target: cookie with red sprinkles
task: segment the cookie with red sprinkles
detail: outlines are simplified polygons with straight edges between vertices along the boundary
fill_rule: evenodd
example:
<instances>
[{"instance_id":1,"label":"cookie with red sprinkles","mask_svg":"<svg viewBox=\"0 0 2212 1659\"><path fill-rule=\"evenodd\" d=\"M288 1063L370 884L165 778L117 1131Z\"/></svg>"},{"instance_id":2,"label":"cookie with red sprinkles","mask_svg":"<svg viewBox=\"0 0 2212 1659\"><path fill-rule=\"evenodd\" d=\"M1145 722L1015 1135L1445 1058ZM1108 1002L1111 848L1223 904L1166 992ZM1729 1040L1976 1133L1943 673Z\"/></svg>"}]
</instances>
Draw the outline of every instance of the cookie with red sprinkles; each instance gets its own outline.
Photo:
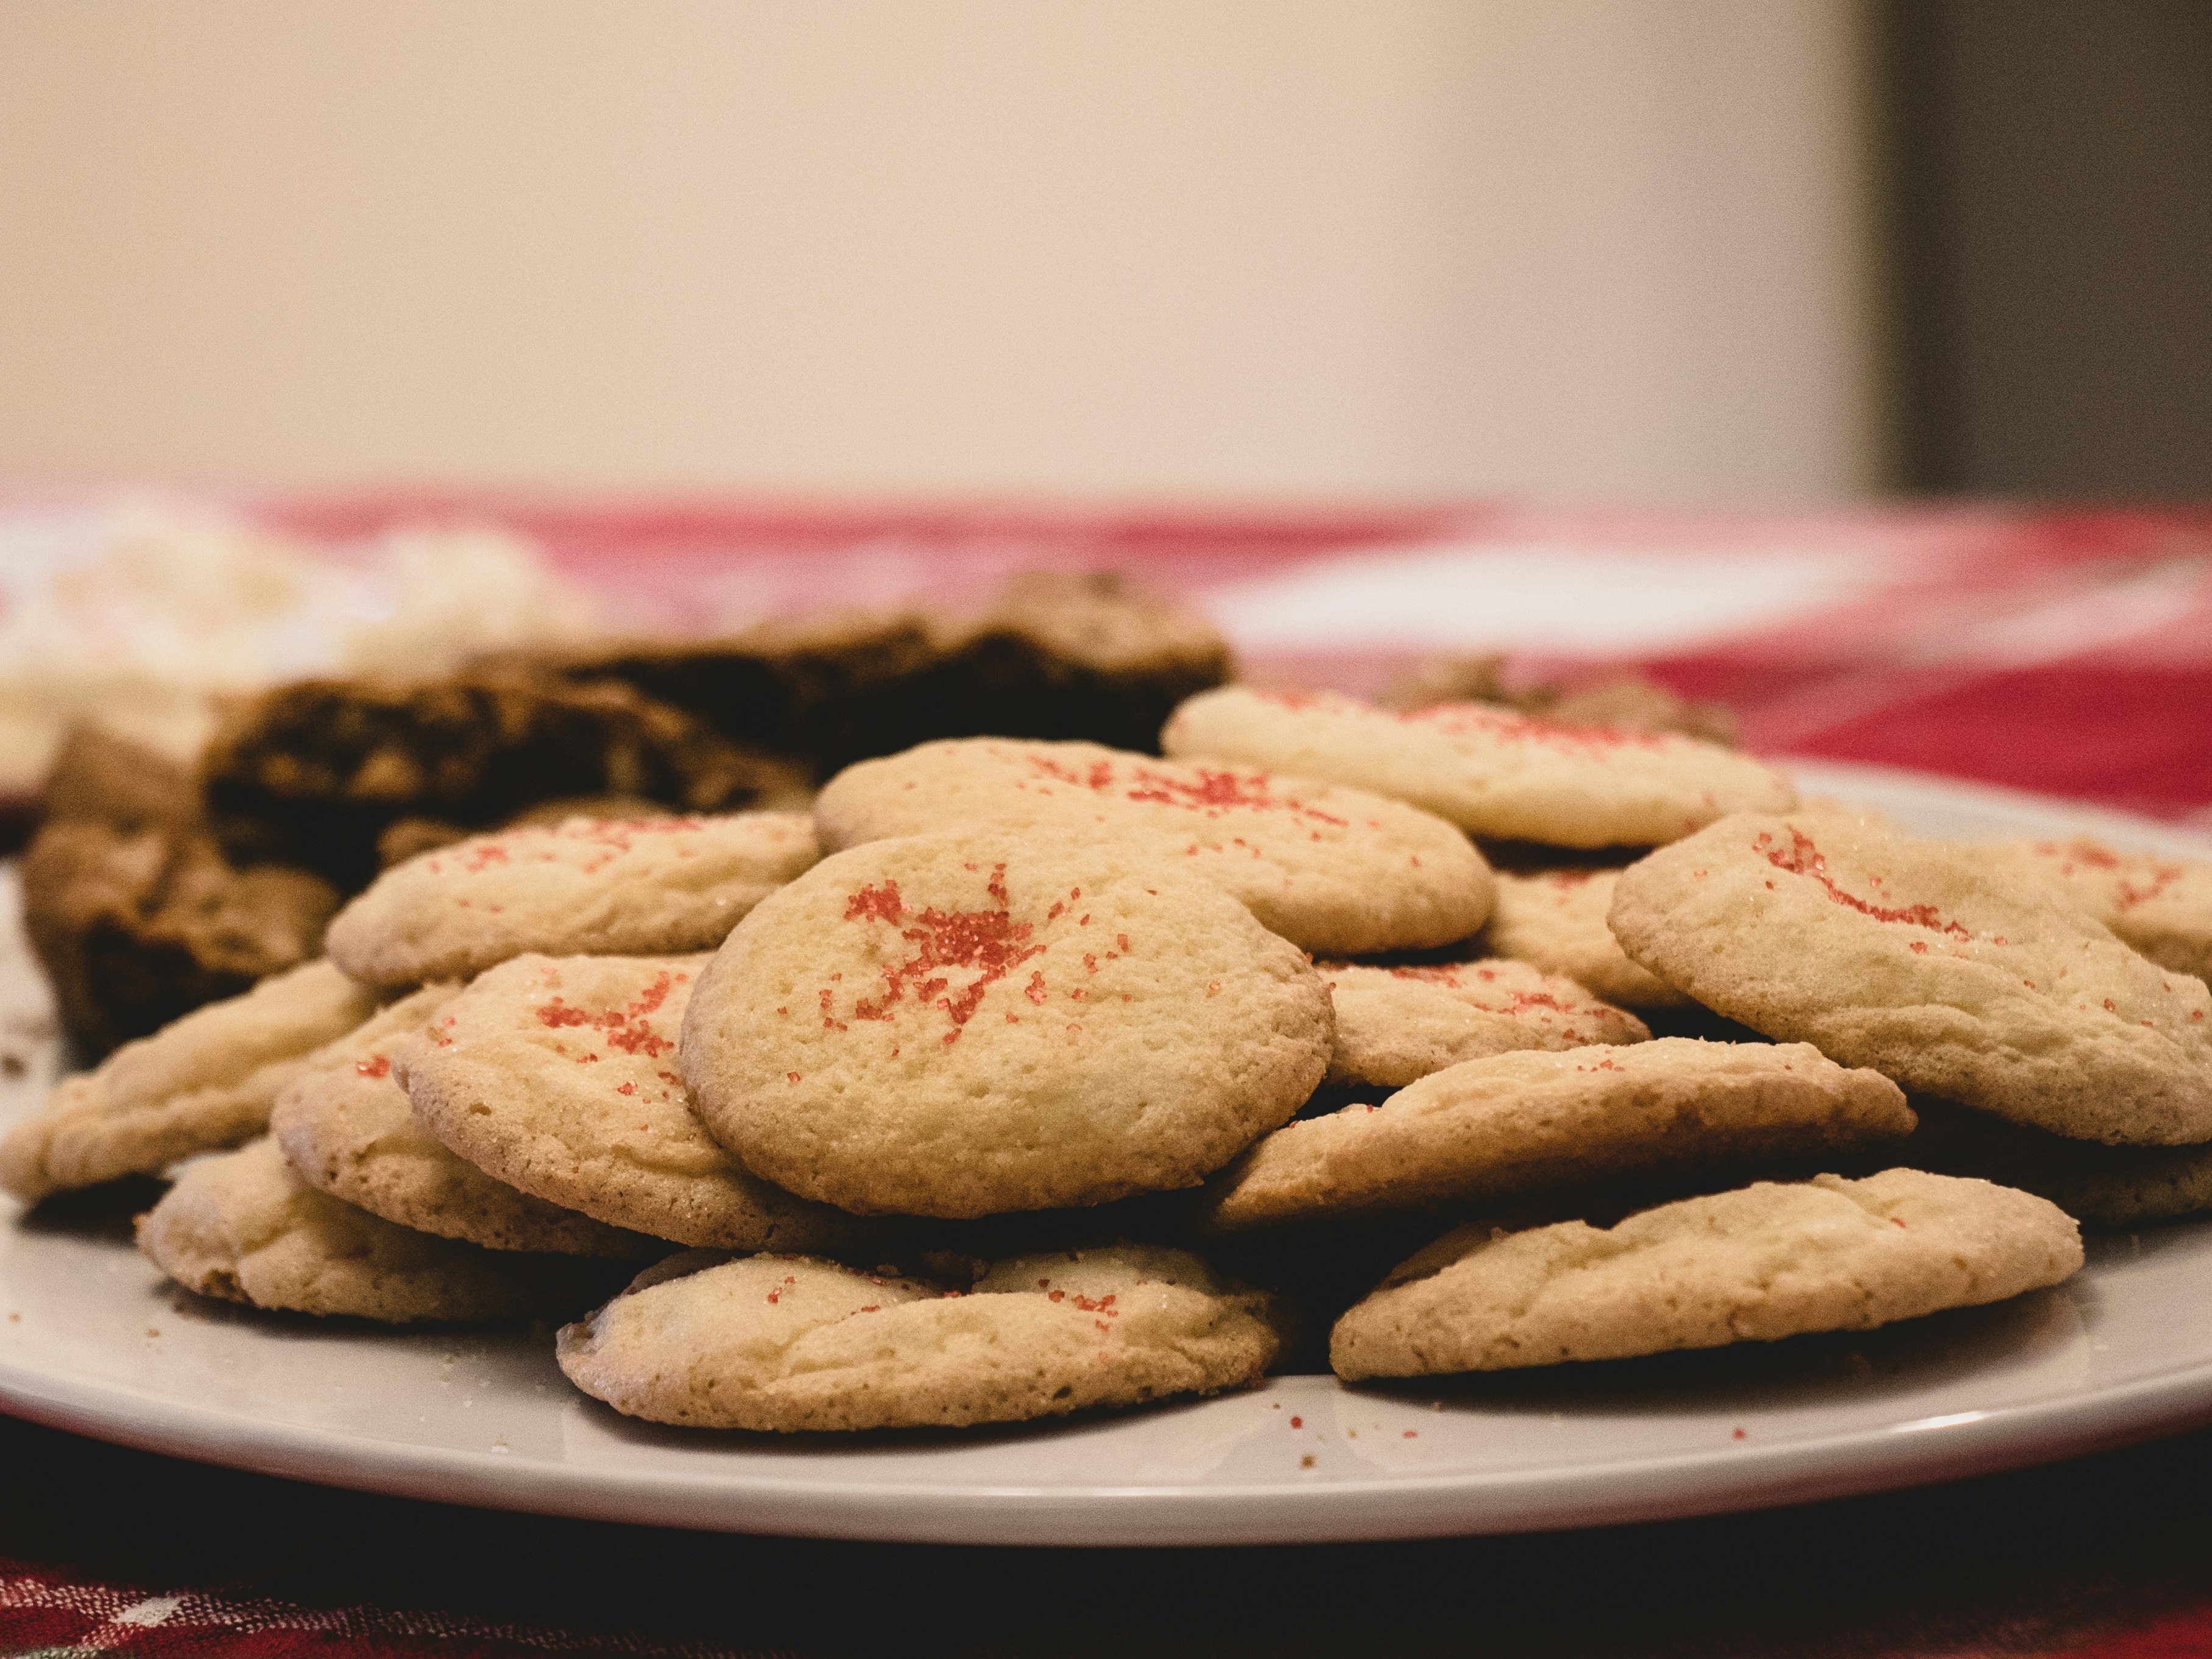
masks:
<instances>
[{"instance_id":1,"label":"cookie with red sprinkles","mask_svg":"<svg viewBox=\"0 0 2212 1659\"><path fill-rule=\"evenodd\" d=\"M2014 860L2031 878L2056 882L2079 904L2142 954L2162 965L2201 979L2212 977L2212 860L2124 851L2088 836L1986 843L1988 852Z\"/></svg>"},{"instance_id":2,"label":"cookie with red sprinkles","mask_svg":"<svg viewBox=\"0 0 2212 1659\"><path fill-rule=\"evenodd\" d=\"M393 1060L419 1126L458 1157L520 1191L615 1227L689 1244L736 1249L832 1249L859 1243L873 1230L840 1212L805 1201L745 1171L711 1138L693 1111L675 1062L680 1024L704 957L547 957L521 956L484 974L441 1007L416 1040L396 1051Z\"/></svg>"},{"instance_id":3,"label":"cookie with red sprinkles","mask_svg":"<svg viewBox=\"0 0 2212 1659\"><path fill-rule=\"evenodd\" d=\"M313 1188L400 1225L497 1249L629 1257L665 1254L660 1242L613 1228L512 1188L457 1156L416 1125L391 1060L402 1044L413 1041L460 988L443 984L426 988L384 1009L356 1031L319 1053L279 1096L270 1116L270 1132L295 1173Z\"/></svg>"},{"instance_id":4,"label":"cookie with red sprinkles","mask_svg":"<svg viewBox=\"0 0 2212 1659\"><path fill-rule=\"evenodd\" d=\"M520 954L658 954L712 949L759 900L810 866L818 857L809 818L801 813L759 811L711 816L629 819L573 817L556 825L511 828L433 849L388 869L332 919L325 940L332 960L361 982L390 991L437 980L464 980Z\"/></svg>"},{"instance_id":5,"label":"cookie with red sprinkles","mask_svg":"<svg viewBox=\"0 0 2212 1659\"><path fill-rule=\"evenodd\" d=\"M1744 816L1733 817L1632 865L1619 878L1608 924L1630 957L1714 1010L1777 1040L1811 1042L1843 1064L1875 1067L1905 1086L2063 1135L2115 1144L2181 1145L2212 1140L2212 993L2201 980L2148 961L2055 887L2023 879L2016 865L1969 846L1917 839L1868 820L1834 816Z\"/></svg>"},{"instance_id":6,"label":"cookie with red sprinkles","mask_svg":"<svg viewBox=\"0 0 2212 1659\"><path fill-rule=\"evenodd\" d=\"M1201 1258L1184 1250L1127 1243L1001 1260L965 1289L800 1256L766 1255L733 1260L700 1251L653 1267L603 1309L557 1333L557 1360L577 1387L631 1416L675 1425L780 1431L962 1425L1023 1420L1218 1391L1258 1379L1282 1351L1285 1311L1274 1298L1219 1279Z\"/></svg>"},{"instance_id":7,"label":"cookie with red sprinkles","mask_svg":"<svg viewBox=\"0 0 2212 1659\"><path fill-rule=\"evenodd\" d=\"M1406 713L1385 709L1334 693L1275 693L1233 685L1199 694L1182 704L1163 728L1162 748L1176 758L1267 767L1366 790L1416 805L1480 836L1581 848L1663 844L1732 811L1785 810L1796 801L1794 787L1784 774L1735 750L1678 733L1560 725L1489 704L1450 702Z\"/></svg>"},{"instance_id":8,"label":"cookie with red sprinkles","mask_svg":"<svg viewBox=\"0 0 2212 1659\"><path fill-rule=\"evenodd\" d=\"M1377 1104L1355 1103L1328 1115L1299 1120L1267 1136L1208 1185L1204 1212L1209 1225L1221 1231L1447 1205L1493 1206L1552 1193L1759 1171L1778 1165L1812 1166L1903 1138L1916 1122L1900 1090L1875 1072L1843 1068L1805 1044L1729 1043L1668 1037L1633 1045L1508 1053L1463 1062L1421 1079Z\"/></svg>"},{"instance_id":9,"label":"cookie with red sprinkles","mask_svg":"<svg viewBox=\"0 0 2212 1659\"><path fill-rule=\"evenodd\" d=\"M1230 764L1194 765L1086 744L981 738L935 743L848 768L828 783L816 803L816 826L825 850L967 826L1056 840L1118 840L1176 863L1243 902L1267 927L1310 952L1359 955L1446 946L1473 934L1489 914L1493 886L1488 866L1464 835L1432 815L1369 793Z\"/></svg>"},{"instance_id":10,"label":"cookie with red sprinkles","mask_svg":"<svg viewBox=\"0 0 2212 1659\"><path fill-rule=\"evenodd\" d=\"M1649 1209L1606 1230L1576 1221L1506 1234L1480 1224L1460 1228L1405 1262L1335 1324L1329 1346L1332 1367L1346 1380L1509 1369L1763 1341L1816 1331L1862 1330L1952 1308L1994 1303L2064 1280L2083 1263L2076 1224L2047 1200L1989 1182L1894 1168L1856 1182L1825 1175L1802 1184L1764 1183Z\"/></svg>"},{"instance_id":11,"label":"cookie with red sprinkles","mask_svg":"<svg viewBox=\"0 0 2212 1659\"><path fill-rule=\"evenodd\" d=\"M1323 1077L1334 1040L1328 989L1303 953L1214 885L1137 843L977 831L872 842L828 859L750 915L703 972L684 1020L680 1069L702 1120L748 1169L795 1192L854 1211L961 1218L1102 1202L1141 1192L1192 1185L1298 1109Z\"/></svg>"},{"instance_id":12,"label":"cookie with red sprinkles","mask_svg":"<svg viewBox=\"0 0 2212 1659\"><path fill-rule=\"evenodd\" d=\"M1640 1042L1650 1036L1642 1020L1594 997L1578 985L1518 962L1497 958L1457 963L1388 967L1335 962L1317 964L1328 984L1336 1019L1336 1038L1326 1082L1398 1087L1466 1060L1522 1049L1565 1049L1586 1045Z\"/></svg>"}]
</instances>

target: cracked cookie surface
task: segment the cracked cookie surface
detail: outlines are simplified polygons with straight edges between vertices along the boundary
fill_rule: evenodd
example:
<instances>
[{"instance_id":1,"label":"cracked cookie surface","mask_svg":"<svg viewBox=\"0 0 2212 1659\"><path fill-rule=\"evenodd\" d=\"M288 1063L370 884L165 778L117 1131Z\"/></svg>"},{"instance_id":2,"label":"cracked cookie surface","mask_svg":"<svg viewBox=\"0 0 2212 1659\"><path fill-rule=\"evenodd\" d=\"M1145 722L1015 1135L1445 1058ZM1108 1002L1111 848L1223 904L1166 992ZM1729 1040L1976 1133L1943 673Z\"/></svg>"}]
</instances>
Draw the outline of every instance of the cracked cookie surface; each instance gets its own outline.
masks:
<instances>
[{"instance_id":1,"label":"cracked cookie surface","mask_svg":"<svg viewBox=\"0 0 2212 1659\"><path fill-rule=\"evenodd\" d=\"M666 1423L773 1431L837 1430L1006 1422L1216 1391L1259 1377L1281 1349L1280 1311L1270 1297L1224 1283L1194 1254L1154 1245L1120 1244L1016 1257L995 1263L963 1293L929 1281L864 1273L818 1259L769 1255L731 1261L702 1252L651 1269L602 1310L558 1333L558 1362L577 1387L629 1414Z\"/></svg>"},{"instance_id":2,"label":"cracked cookie surface","mask_svg":"<svg viewBox=\"0 0 2212 1659\"><path fill-rule=\"evenodd\" d=\"M1434 1206L1495 1204L1552 1191L1715 1171L1749 1172L1784 1162L1828 1158L1899 1139L1915 1122L1900 1090L1875 1072L1844 1069L1806 1044L1728 1043L1667 1037L1634 1045L1503 1054L1454 1066L1422 1079L1377 1104L1353 1104L1331 1115L1296 1121L1264 1139L1209 1185L1204 1215L1218 1230Z\"/></svg>"},{"instance_id":3,"label":"cracked cookie surface","mask_svg":"<svg viewBox=\"0 0 2212 1659\"><path fill-rule=\"evenodd\" d=\"M316 960L263 981L244 994L196 1010L149 1036L125 1044L92 1071L64 1079L41 1111L14 1126L0 1143L0 1187L27 1200L137 1173L151 1173L193 1153L233 1146L264 1131L276 1096L320 1047L354 1030L376 1012L375 996L326 960Z\"/></svg>"},{"instance_id":4,"label":"cracked cookie surface","mask_svg":"<svg viewBox=\"0 0 2212 1659\"><path fill-rule=\"evenodd\" d=\"M609 1281L608 1264L581 1257L495 1251L398 1226L309 1187L290 1169L273 1140L264 1138L234 1152L193 1163L137 1225L138 1247L161 1271L194 1291L264 1308L323 1316L350 1316L386 1322L523 1320L565 1314L585 1304Z\"/></svg>"},{"instance_id":5,"label":"cracked cookie surface","mask_svg":"<svg viewBox=\"0 0 2212 1659\"><path fill-rule=\"evenodd\" d=\"M1409 1260L1337 1322L1331 1339L1331 1364L1346 1380L1506 1369L1715 1346L1825 1330L1863 1329L1947 1309L1995 1302L2065 1279L2084 1259L2075 1222L2045 1199L1987 1182L1896 1168L1856 1182L1825 1175L1804 1184L1765 1183L1661 1206L1601 1230L1577 1221L1497 1237L1482 1225L1459 1229Z\"/></svg>"}]
</instances>

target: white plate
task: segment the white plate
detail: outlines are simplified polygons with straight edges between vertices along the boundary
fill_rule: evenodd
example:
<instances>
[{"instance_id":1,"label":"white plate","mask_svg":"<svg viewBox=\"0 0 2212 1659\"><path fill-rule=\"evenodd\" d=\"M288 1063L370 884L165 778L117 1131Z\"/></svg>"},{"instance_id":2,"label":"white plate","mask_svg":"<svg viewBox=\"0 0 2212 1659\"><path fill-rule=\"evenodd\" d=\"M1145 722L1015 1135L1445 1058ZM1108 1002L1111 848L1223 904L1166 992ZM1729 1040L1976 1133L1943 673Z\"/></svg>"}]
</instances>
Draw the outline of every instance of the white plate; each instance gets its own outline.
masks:
<instances>
[{"instance_id":1,"label":"white plate","mask_svg":"<svg viewBox=\"0 0 2212 1659\"><path fill-rule=\"evenodd\" d=\"M969 1543L1102 1544L1307 1541L1534 1529L1682 1516L1869 1492L2056 1458L2212 1422L2212 1221L2094 1239L2088 1269L2065 1285L1998 1307L1946 1314L1871 1333L1485 1378L1425 1389L1347 1389L1326 1376L1287 1376L1226 1399L985 1434L786 1438L667 1431L631 1422L577 1395L556 1372L545 1332L394 1334L350 1323L262 1316L177 1291L112 1232L46 1219L0 1218L0 1405L20 1416L131 1445L299 1479L450 1502L703 1528ZM1965 836L2089 832L2145 848L2203 855L2207 843L2154 824L2051 801L1900 774L1808 764L1796 769L1808 789L1875 805L1923 833Z\"/></svg>"}]
</instances>

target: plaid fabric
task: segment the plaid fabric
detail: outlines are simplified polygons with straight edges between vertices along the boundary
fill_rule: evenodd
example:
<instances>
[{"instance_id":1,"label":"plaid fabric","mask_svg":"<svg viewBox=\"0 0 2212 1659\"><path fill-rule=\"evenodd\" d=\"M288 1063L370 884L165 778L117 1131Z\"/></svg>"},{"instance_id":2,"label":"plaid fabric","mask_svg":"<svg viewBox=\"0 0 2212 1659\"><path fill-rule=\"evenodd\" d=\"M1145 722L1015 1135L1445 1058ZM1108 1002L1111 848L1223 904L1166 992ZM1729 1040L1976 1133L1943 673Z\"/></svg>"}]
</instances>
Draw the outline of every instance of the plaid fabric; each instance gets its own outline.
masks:
<instances>
[{"instance_id":1,"label":"plaid fabric","mask_svg":"<svg viewBox=\"0 0 2212 1659\"><path fill-rule=\"evenodd\" d=\"M568 1548L536 1607L565 1608L587 1559L614 1577L604 1608L647 1559L674 1558L678 1629L732 1631L732 1640L620 1634L623 1619L534 1624L422 1605L422 1560L378 1528L433 1526L441 1556L481 1537L504 1566L562 1525L303 1492L301 1552L211 1572L204 1534L268 1485L8 1425L0 1435L0 1653L281 1656L739 1655L895 1650L979 1654L1376 1650L1858 1656L2039 1653L2125 1659L2212 1654L2212 1538L2193 1501L2158 1485L2212 1480L2208 1437L1960 1490L1627 1534L1185 1557L934 1551L704 1539ZM430 519L495 520L543 539L560 562L635 616L701 627L803 605L975 598L1019 568L1122 568L1206 603L1257 671L1363 691L1413 654L1512 647L1522 674L1586 676L1634 663L1683 692L1730 702L1753 748L1916 767L2212 824L2212 514L1907 510L1802 518L1553 510L1509 502L1422 511L1236 516L772 508L714 503L578 508L470 495L259 503L270 520L331 539ZM368 1592L312 1565L315 1525L349 1561L384 1562L408 1580ZM2043 1548L2051 1532L2081 1511L2080 1548ZM120 1486L112 1509L89 1512L82 1483ZM199 1548L170 1579L152 1570L179 1557L180 1527ZM78 1518L49 1539L39 1521L53 1505ZM2139 1516L2134 1491L2165 1492ZM1866 1538L1905 1540L1890 1558Z\"/></svg>"},{"instance_id":2,"label":"plaid fabric","mask_svg":"<svg viewBox=\"0 0 2212 1659\"><path fill-rule=\"evenodd\" d=\"M566 1631L521 1624L489 1622L448 1612L392 1610L363 1604L319 1610L282 1600L189 1589L149 1594L143 1588L75 1581L64 1573L21 1571L18 1563L0 1565L0 1654L60 1659L82 1655L128 1655L136 1659L197 1659L218 1654L234 1659L283 1659L321 1654L413 1659L531 1659L536 1656L577 1654L635 1656L636 1659L713 1659L758 1651L702 1641L664 1642L611 1632Z\"/></svg>"}]
</instances>

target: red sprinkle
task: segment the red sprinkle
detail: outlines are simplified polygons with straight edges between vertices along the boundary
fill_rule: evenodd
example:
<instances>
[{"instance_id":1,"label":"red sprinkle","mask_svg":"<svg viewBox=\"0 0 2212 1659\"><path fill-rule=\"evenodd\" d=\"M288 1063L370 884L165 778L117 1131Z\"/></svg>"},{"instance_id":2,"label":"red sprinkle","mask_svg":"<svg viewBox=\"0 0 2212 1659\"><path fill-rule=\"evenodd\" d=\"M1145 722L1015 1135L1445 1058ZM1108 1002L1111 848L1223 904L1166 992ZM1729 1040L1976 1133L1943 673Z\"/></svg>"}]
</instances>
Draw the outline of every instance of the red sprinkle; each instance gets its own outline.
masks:
<instances>
[{"instance_id":1,"label":"red sprinkle","mask_svg":"<svg viewBox=\"0 0 2212 1659\"><path fill-rule=\"evenodd\" d=\"M390 1072L390 1061L386 1056L379 1054L356 1063L356 1071L359 1075L374 1079L380 1079L387 1076Z\"/></svg>"},{"instance_id":2,"label":"red sprinkle","mask_svg":"<svg viewBox=\"0 0 2212 1659\"><path fill-rule=\"evenodd\" d=\"M901 937L917 948L912 958L881 969L886 989L880 1000L856 1000L853 1018L871 1020L888 1019L890 1006L904 999L909 988L946 1013L955 1029L944 1039L949 1044L974 1015L990 987L1022 963L1042 952L1042 945L1026 945L1035 930L1030 922L1015 922L1005 905L1004 865L994 866L987 890L1000 908L951 913L932 907L913 918L917 925L901 928ZM895 883L885 882L881 888L869 886L851 896L846 913L848 918L896 922L914 915L898 896ZM964 990L950 994L950 980L938 972L949 968L980 969ZM1032 987L1041 986L1041 975L1032 975Z\"/></svg>"},{"instance_id":3,"label":"red sprinkle","mask_svg":"<svg viewBox=\"0 0 2212 1659\"><path fill-rule=\"evenodd\" d=\"M1440 704L1395 717L1407 724L1428 726L1449 737L1504 739L1537 742L1570 751L1592 752L1632 746L1652 748L1665 747L1668 740L1658 734L1635 732L1602 726L1566 726L1476 704L1462 702Z\"/></svg>"},{"instance_id":4,"label":"red sprinkle","mask_svg":"<svg viewBox=\"0 0 2212 1659\"><path fill-rule=\"evenodd\" d=\"M665 969L625 1007L596 1012L568 1005L557 994L535 1011L538 1020L549 1029L589 1027L603 1033L609 1045L629 1054L656 1059L675 1048L674 1042L656 1033L646 1021L663 1006L672 987L672 975Z\"/></svg>"},{"instance_id":5,"label":"red sprinkle","mask_svg":"<svg viewBox=\"0 0 2212 1659\"><path fill-rule=\"evenodd\" d=\"M1893 908L1873 905L1842 890L1827 873L1824 857L1812 840L1793 826L1790 830L1792 846L1786 850L1772 845L1772 834L1763 831L1757 839L1757 848L1773 866L1790 873L1808 876L1820 884L1832 901L1847 906L1878 921L1904 922L1964 939L1972 939L1970 931L1957 922L1942 920L1935 907L1926 904Z\"/></svg>"}]
</instances>

